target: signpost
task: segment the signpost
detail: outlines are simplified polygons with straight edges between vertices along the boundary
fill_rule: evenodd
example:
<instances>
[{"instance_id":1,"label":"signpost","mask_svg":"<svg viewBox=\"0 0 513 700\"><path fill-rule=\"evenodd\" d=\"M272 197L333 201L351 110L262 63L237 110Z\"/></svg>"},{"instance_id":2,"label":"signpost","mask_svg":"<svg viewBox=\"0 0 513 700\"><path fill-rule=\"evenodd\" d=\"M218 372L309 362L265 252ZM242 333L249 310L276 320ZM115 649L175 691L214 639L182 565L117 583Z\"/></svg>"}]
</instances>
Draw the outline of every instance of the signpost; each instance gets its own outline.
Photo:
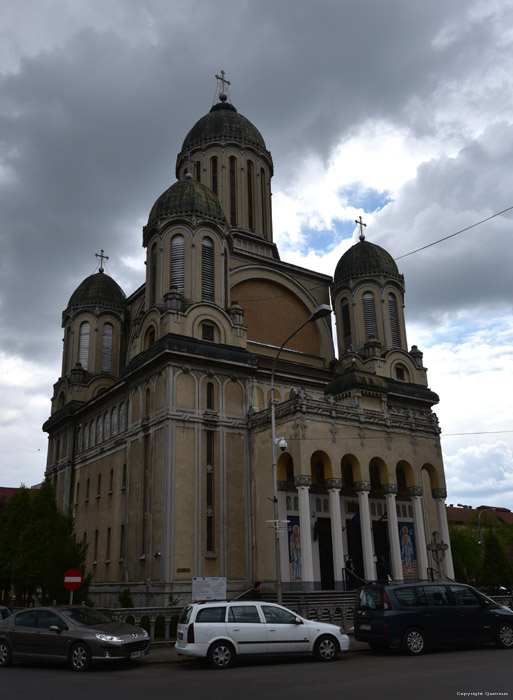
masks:
<instances>
[{"instance_id":1,"label":"signpost","mask_svg":"<svg viewBox=\"0 0 513 700\"><path fill-rule=\"evenodd\" d=\"M73 602L73 591L79 588L82 583L82 575L80 571L76 569L70 569L64 574L63 581L64 585L66 589L70 591L70 606Z\"/></svg>"}]
</instances>

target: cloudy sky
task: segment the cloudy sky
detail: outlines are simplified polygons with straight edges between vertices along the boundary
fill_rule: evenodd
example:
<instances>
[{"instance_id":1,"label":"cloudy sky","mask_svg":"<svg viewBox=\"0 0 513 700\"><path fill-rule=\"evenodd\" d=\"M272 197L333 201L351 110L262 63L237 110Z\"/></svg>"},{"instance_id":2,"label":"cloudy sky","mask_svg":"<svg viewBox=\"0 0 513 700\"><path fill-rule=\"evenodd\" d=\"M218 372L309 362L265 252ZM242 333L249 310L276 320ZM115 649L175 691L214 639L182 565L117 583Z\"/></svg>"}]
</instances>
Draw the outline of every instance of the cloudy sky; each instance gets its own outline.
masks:
<instances>
[{"instance_id":1,"label":"cloudy sky","mask_svg":"<svg viewBox=\"0 0 513 700\"><path fill-rule=\"evenodd\" d=\"M368 239L388 249L405 275L408 342L422 348L431 386L442 398L438 407L450 503L513 507L513 208L513 162L513 0L245 0L0 0L0 486L33 485L41 480L45 467L47 439L40 427L49 414L52 386L61 373L61 314L76 286L97 268L95 254L103 248L110 257L106 269L129 294L144 281L142 229L154 200L174 181L175 157L189 128L212 107L216 74L223 68L231 82L231 101L263 134L276 166L273 186L274 232L283 260L332 273L341 254L356 240L354 220L362 214ZM407 254L487 219L485 223L412 255Z\"/></svg>"}]
</instances>

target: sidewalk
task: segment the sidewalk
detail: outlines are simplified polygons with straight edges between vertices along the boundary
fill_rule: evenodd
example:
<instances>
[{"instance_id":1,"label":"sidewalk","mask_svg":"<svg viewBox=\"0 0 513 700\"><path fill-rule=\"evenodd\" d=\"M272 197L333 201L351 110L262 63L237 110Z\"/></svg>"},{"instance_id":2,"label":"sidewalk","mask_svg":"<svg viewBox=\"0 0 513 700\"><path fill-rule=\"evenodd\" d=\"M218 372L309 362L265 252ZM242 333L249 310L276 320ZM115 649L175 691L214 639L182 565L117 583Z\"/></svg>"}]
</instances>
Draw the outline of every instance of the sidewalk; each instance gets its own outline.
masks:
<instances>
[{"instance_id":1,"label":"sidewalk","mask_svg":"<svg viewBox=\"0 0 513 700\"><path fill-rule=\"evenodd\" d=\"M143 663L151 664L168 663L186 663L197 662L199 659L188 657L178 656L173 642L153 644L150 649L150 653L140 660ZM368 644L355 641L352 635L349 635L350 639L350 645L349 652L370 650Z\"/></svg>"}]
</instances>

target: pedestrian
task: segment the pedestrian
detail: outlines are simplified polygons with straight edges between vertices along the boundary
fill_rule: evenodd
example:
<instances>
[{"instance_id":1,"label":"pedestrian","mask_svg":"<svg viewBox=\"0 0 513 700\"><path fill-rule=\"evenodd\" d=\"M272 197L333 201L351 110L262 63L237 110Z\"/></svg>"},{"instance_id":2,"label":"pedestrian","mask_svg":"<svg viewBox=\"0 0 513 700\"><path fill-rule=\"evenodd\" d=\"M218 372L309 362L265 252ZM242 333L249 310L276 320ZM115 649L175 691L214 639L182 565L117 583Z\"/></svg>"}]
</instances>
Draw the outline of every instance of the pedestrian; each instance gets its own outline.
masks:
<instances>
[{"instance_id":1,"label":"pedestrian","mask_svg":"<svg viewBox=\"0 0 513 700\"><path fill-rule=\"evenodd\" d=\"M349 590L353 589L355 586L355 576L354 578L355 570L354 563L352 558L349 554L346 559L345 571L346 575L346 589Z\"/></svg>"},{"instance_id":2,"label":"pedestrian","mask_svg":"<svg viewBox=\"0 0 513 700\"><path fill-rule=\"evenodd\" d=\"M261 600L261 584L259 581L255 581L253 587L252 591L250 592L249 599L254 600Z\"/></svg>"},{"instance_id":3,"label":"pedestrian","mask_svg":"<svg viewBox=\"0 0 513 700\"><path fill-rule=\"evenodd\" d=\"M379 560L377 564L377 577L379 582L388 583L389 579L390 570L389 565L384 555L381 555Z\"/></svg>"}]
</instances>

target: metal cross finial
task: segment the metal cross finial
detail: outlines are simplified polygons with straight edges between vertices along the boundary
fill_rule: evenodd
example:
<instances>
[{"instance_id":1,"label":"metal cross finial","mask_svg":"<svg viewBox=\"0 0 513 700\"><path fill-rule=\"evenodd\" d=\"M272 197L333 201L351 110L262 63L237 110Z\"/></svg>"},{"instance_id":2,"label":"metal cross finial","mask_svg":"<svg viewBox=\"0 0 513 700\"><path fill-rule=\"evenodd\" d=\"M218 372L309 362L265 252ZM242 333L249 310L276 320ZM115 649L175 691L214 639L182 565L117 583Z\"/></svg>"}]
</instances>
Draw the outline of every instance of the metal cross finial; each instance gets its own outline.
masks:
<instances>
[{"instance_id":1,"label":"metal cross finial","mask_svg":"<svg viewBox=\"0 0 513 700\"><path fill-rule=\"evenodd\" d=\"M103 263L104 260L108 260L109 258L108 256L104 255L104 251L102 248L100 254L96 254L94 255L98 258L100 258L100 263L99 272L104 272Z\"/></svg>"},{"instance_id":2,"label":"metal cross finial","mask_svg":"<svg viewBox=\"0 0 513 700\"><path fill-rule=\"evenodd\" d=\"M225 72L226 71L222 70L220 75L216 74L216 78L220 83L219 91L218 95L220 101L225 102L228 97L228 91L227 89L232 83L225 78Z\"/></svg>"},{"instance_id":3,"label":"metal cross finial","mask_svg":"<svg viewBox=\"0 0 513 700\"><path fill-rule=\"evenodd\" d=\"M360 233L359 237L360 241L366 240L365 239L365 237L363 229L368 225L364 223L363 224L362 217L360 215L359 220L355 220L355 222L360 228Z\"/></svg>"}]
</instances>

